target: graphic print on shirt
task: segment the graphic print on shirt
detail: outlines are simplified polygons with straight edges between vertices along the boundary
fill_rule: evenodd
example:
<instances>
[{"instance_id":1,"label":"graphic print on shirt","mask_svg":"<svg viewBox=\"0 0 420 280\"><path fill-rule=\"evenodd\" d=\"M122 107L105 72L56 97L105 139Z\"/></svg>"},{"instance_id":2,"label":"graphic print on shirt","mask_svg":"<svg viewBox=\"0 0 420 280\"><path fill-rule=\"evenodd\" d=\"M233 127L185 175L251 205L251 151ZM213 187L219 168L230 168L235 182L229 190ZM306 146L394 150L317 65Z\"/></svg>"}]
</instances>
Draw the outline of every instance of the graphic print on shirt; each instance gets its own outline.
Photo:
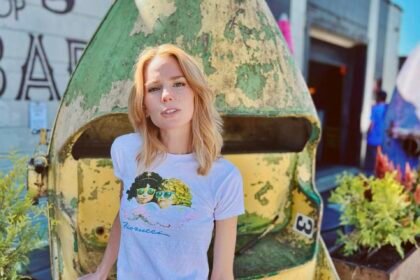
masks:
<instances>
[{"instance_id":1,"label":"graphic print on shirt","mask_svg":"<svg viewBox=\"0 0 420 280\"><path fill-rule=\"evenodd\" d=\"M144 172L136 178L127 193L127 200L131 202L134 198L137 203L135 207L130 209L125 215L128 220L132 222L140 220L149 226L158 229L169 229L182 228L186 223L194 218L194 212L192 208L192 196L189 187L183 181L174 178L164 179L158 174L154 172Z\"/></svg>"}]
</instances>

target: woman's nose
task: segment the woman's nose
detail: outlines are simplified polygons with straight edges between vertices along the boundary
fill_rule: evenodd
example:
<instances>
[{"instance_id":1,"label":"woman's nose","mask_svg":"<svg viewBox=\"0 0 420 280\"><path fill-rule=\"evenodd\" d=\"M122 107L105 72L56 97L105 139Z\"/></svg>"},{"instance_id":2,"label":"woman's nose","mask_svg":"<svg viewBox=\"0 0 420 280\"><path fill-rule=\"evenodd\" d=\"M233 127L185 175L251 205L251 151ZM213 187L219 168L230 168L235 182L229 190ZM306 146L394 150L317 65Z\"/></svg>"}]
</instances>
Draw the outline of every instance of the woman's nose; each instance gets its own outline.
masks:
<instances>
[{"instance_id":1,"label":"woman's nose","mask_svg":"<svg viewBox=\"0 0 420 280\"><path fill-rule=\"evenodd\" d=\"M166 102L173 101L174 98L173 93L171 90L164 88L162 92L162 102Z\"/></svg>"}]
</instances>

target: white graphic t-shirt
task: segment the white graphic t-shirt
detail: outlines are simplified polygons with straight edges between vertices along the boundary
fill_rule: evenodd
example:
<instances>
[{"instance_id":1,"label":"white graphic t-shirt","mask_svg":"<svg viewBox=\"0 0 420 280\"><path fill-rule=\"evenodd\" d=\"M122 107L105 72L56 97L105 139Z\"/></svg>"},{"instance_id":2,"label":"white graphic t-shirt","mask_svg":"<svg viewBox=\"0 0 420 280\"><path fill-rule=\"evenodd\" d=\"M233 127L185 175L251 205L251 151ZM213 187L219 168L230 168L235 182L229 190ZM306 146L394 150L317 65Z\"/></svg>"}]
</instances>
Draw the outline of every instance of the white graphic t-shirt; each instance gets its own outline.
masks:
<instances>
[{"instance_id":1,"label":"white graphic t-shirt","mask_svg":"<svg viewBox=\"0 0 420 280\"><path fill-rule=\"evenodd\" d=\"M123 181L124 188L120 208L121 236L117 267L117 279L207 279L209 272L207 253L211 240L214 222L239 215L244 213L244 201L242 183L242 178L238 169L228 161L222 158L214 162L208 175L202 176L197 174L198 165L193 154L178 155L169 154L154 167L144 172L138 172L136 158L141 146L141 137L137 132L117 137L111 147L111 156L113 163L115 175Z\"/></svg>"}]
</instances>

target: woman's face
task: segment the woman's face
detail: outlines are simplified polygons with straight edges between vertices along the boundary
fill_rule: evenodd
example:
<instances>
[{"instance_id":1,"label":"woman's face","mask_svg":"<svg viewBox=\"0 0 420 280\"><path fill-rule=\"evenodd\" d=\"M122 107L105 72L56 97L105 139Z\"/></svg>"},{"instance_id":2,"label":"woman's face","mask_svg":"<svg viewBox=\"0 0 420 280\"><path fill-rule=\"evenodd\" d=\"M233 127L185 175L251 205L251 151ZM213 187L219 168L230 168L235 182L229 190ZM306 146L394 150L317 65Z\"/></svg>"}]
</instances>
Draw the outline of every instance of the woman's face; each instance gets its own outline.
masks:
<instances>
[{"instance_id":1,"label":"woman's face","mask_svg":"<svg viewBox=\"0 0 420 280\"><path fill-rule=\"evenodd\" d=\"M145 69L144 74L144 92L145 90L144 102L146 110L146 115L150 116L153 123L162 130L174 130L185 131L189 133L194 110L194 93L188 84L186 79L176 59L171 56L155 56L149 63Z\"/></svg>"},{"instance_id":2,"label":"woman's face","mask_svg":"<svg viewBox=\"0 0 420 280\"><path fill-rule=\"evenodd\" d=\"M156 191L156 189L150 187L148 183L146 186L147 187L138 188L137 190L137 194L136 199L138 203L143 204L150 202L153 198Z\"/></svg>"},{"instance_id":3,"label":"woman's face","mask_svg":"<svg viewBox=\"0 0 420 280\"><path fill-rule=\"evenodd\" d=\"M175 193L171 191L165 191L161 190L163 191L157 191L156 193L156 197L160 208L166 208L174 204L175 197Z\"/></svg>"}]
</instances>

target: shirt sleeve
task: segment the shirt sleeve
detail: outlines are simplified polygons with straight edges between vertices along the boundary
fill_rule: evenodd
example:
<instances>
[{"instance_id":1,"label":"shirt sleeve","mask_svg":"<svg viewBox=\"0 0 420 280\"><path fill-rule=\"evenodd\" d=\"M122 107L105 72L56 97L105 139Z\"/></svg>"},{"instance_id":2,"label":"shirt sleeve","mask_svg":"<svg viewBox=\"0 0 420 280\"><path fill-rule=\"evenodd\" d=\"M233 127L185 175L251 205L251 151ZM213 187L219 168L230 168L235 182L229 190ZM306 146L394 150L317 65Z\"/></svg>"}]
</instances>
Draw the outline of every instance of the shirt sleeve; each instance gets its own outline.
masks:
<instances>
[{"instance_id":1,"label":"shirt sleeve","mask_svg":"<svg viewBox=\"0 0 420 280\"><path fill-rule=\"evenodd\" d=\"M113 165L114 175L121 180L122 180L123 176L123 172L122 166L123 168L122 161L122 151L121 147L118 143L118 139L119 138L115 139L111 146L111 151L110 151L112 163Z\"/></svg>"},{"instance_id":2,"label":"shirt sleeve","mask_svg":"<svg viewBox=\"0 0 420 280\"><path fill-rule=\"evenodd\" d=\"M242 177L239 171L235 167L222 182L218 189L216 196L216 205L214 215L215 220L221 220L240 215L245 212L244 203L243 184Z\"/></svg>"}]
</instances>

